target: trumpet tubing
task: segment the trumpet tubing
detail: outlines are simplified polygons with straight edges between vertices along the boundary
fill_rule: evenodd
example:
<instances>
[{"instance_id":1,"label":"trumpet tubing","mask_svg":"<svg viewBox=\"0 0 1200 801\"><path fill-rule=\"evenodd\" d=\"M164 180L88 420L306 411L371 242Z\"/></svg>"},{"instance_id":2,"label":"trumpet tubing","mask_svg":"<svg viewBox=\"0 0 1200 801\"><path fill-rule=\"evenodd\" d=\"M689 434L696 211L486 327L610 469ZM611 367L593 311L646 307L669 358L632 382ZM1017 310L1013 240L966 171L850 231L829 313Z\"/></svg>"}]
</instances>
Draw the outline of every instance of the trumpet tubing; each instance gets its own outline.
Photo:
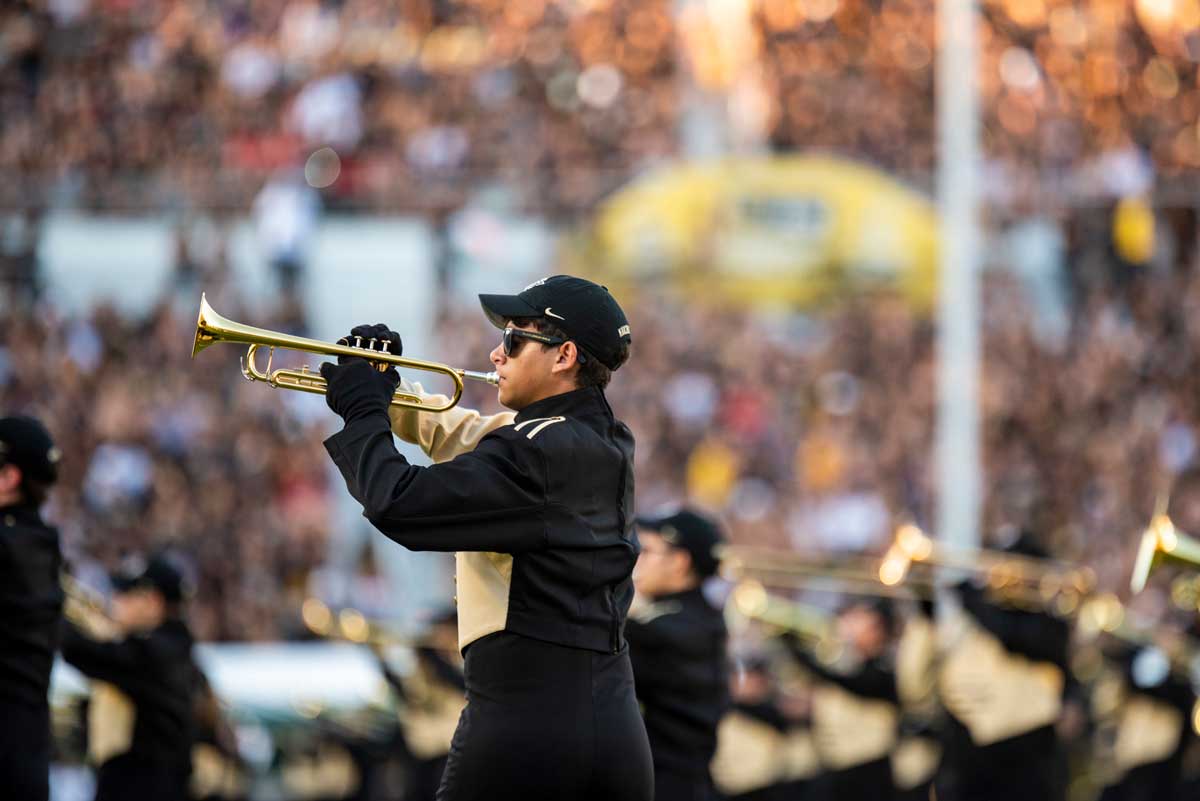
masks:
<instances>
[{"instance_id":1,"label":"trumpet tubing","mask_svg":"<svg viewBox=\"0 0 1200 801\"><path fill-rule=\"evenodd\" d=\"M458 369L439 363L409 358L386 352L386 341L382 350L332 343L286 334L235 322L219 315L202 295L192 353L192 357L214 344L224 342L249 346L241 365L243 374L250 381L262 381L273 387L322 394L327 391L326 381L306 365L299 369L270 369L275 348L301 351L327 357L348 356L366 358L381 369L396 367L445 375L454 383L454 391L445 404L426 404L418 396L397 389L390 405L422 411L439 412L453 408L460 400L466 379L484 382L494 385L498 383L497 374ZM263 347L270 349L266 369L259 369L256 359L258 350Z\"/></svg>"}]
</instances>

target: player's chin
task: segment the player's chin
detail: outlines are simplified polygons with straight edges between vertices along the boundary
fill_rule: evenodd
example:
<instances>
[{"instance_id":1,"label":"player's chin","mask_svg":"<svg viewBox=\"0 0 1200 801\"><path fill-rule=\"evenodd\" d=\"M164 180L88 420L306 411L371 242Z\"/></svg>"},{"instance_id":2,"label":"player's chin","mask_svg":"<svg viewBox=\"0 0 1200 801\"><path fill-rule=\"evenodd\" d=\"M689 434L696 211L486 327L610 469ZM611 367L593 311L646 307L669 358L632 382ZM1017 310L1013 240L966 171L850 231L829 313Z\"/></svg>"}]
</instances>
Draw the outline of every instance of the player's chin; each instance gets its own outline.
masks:
<instances>
[{"instance_id":1,"label":"player's chin","mask_svg":"<svg viewBox=\"0 0 1200 801\"><path fill-rule=\"evenodd\" d=\"M507 387L502 379L497 388L497 402L504 406L509 407L510 398L510 394Z\"/></svg>"}]
</instances>

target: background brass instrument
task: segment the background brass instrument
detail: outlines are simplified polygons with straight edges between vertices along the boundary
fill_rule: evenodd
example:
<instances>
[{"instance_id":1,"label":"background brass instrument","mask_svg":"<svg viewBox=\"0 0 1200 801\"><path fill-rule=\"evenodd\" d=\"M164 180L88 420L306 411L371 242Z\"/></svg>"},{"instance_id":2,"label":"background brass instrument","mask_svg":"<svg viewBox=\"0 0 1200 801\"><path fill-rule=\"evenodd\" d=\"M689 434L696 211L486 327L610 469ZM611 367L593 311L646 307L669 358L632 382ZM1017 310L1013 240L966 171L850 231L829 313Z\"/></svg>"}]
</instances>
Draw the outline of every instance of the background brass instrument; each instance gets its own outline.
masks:
<instances>
[{"instance_id":1,"label":"background brass instrument","mask_svg":"<svg viewBox=\"0 0 1200 801\"><path fill-rule=\"evenodd\" d=\"M964 578L974 578L993 594L1011 603L1037 608L1052 607L1062 614L1071 614L1077 610L1084 599L1094 591L1096 580L1092 569L1052 559L1015 554L993 549L951 549L937 542L915 525L905 524L897 529L893 543L881 563L879 579L882 583L890 585L909 581L912 570L918 567L926 568L921 573L927 582L935 579L927 569L941 569Z\"/></svg>"},{"instance_id":2,"label":"background brass instrument","mask_svg":"<svg viewBox=\"0 0 1200 801\"><path fill-rule=\"evenodd\" d=\"M220 341L249 346L242 363L242 373L249 380L266 382L269 386L319 394L326 393L326 381L306 365L299 369L270 369L275 348L294 350L330 357L349 356L365 357L381 367L391 366L446 375L454 383L454 389L448 401L440 405L426 403L417 395L397 390L390 405L437 413L449 409L458 403L463 391L465 378L497 385L498 374L457 369L443 364L409 358L379 350L325 342L272 331L231 321L215 312L202 293L192 356ZM269 355L266 370L258 369L255 355L260 347L269 347Z\"/></svg>"},{"instance_id":3,"label":"background brass instrument","mask_svg":"<svg viewBox=\"0 0 1200 801\"><path fill-rule=\"evenodd\" d=\"M792 600L770 593L761 582L751 579L742 579L733 589L729 598L729 608L744 619L759 621L779 633L787 632L795 636L810 647L821 662L828 664L836 662L843 654L844 650L836 634L833 615L824 609Z\"/></svg>"},{"instance_id":4,"label":"background brass instrument","mask_svg":"<svg viewBox=\"0 0 1200 801\"><path fill-rule=\"evenodd\" d=\"M899 587L900 582L889 584L881 582L879 577L882 567L881 559L865 556L848 556L835 561L816 559L810 555L764 547L735 545L719 546L716 553L721 562L721 572L726 578L734 581L751 579L766 587L795 589L802 588L888 597L912 598L912 589L931 590L932 586L924 580L910 581Z\"/></svg>"},{"instance_id":5,"label":"background brass instrument","mask_svg":"<svg viewBox=\"0 0 1200 801\"><path fill-rule=\"evenodd\" d=\"M320 637L328 639L341 639L354 643L385 647L395 646L412 647L422 644L417 638L407 637L367 617L357 609L347 607L335 612L318 598L311 597L302 602L301 617L308 630Z\"/></svg>"},{"instance_id":6,"label":"background brass instrument","mask_svg":"<svg viewBox=\"0 0 1200 801\"><path fill-rule=\"evenodd\" d=\"M1062 615L1073 615L1094 591L1095 577L1090 569L1054 560L1018 555L991 549L946 549L912 524L899 526L891 546L883 557L851 556L835 562L815 560L810 556L769 548L730 545L719 548L723 574L729 579L753 579L768 587L842 590L858 594L905 598L931 595L944 580L938 573L947 572L978 581L990 595L1003 602L1030 609L1052 609Z\"/></svg>"},{"instance_id":7,"label":"background brass instrument","mask_svg":"<svg viewBox=\"0 0 1200 801\"><path fill-rule=\"evenodd\" d=\"M1155 515L1142 535L1136 557L1130 584L1131 591L1135 594L1141 592L1152 572L1165 563L1174 563L1200 567L1200 540L1177 530L1170 517L1163 513Z\"/></svg>"}]
</instances>

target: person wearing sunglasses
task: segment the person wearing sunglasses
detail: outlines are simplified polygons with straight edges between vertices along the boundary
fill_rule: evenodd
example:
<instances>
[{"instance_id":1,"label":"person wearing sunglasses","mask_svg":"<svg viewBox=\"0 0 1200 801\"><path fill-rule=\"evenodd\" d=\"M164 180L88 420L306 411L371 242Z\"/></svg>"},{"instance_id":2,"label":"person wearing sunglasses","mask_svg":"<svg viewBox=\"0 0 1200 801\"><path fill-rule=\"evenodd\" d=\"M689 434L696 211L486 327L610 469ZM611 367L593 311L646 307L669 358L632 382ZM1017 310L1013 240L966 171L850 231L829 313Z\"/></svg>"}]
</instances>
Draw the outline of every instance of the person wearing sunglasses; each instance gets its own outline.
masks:
<instances>
[{"instance_id":1,"label":"person wearing sunglasses","mask_svg":"<svg viewBox=\"0 0 1200 801\"><path fill-rule=\"evenodd\" d=\"M624 628L633 592L631 573L639 551L634 526L633 434L615 417L604 392L612 373L628 359L631 336L627 317L607 289L584 279L559 275L539 281L515 295L480 295L483 312L502 334L490 357L499 376L498 400L515 413L485 417L457 408L436 415L388 408L399 377L352 356L322 367L329 406L344 419L344 428L324 443L368 520L385 535L411 550L455 551L459 646L464 653L467 706L460 718L438 794L440 801L547 798L649 800L653 794L653 771L646 732L638 709ZM428 467L412 466L394 447L393 432L422 446L436 463ZM389 353L403 352L400 336L383 325L357 327L350 336L389 342Z\"/></svg>"}]
</instances>

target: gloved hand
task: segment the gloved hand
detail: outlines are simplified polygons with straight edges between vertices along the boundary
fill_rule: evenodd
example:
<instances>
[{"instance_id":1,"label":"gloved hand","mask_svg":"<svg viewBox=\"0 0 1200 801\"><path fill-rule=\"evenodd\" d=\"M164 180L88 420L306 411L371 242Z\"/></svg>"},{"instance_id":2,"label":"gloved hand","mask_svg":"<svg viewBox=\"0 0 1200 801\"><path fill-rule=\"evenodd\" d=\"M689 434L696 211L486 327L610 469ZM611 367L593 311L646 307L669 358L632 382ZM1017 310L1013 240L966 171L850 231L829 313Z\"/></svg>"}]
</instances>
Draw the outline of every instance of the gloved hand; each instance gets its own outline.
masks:
<instances>
[{"instance_id":1,"label":"gloved hand","mask_svg":"<svg viewBox=\"0 0 1200 801\"><path fill-rule=\"evenodd\" d=\"M373 343L373 350L384 351L384 342L387 346L386 352L397 356L402 355L403 349L401 337L397 332L390 330L386 324L379 323L374 325L360 325L353 328L348 336L339 340L339 344L345 344L358 348L368 349L371 345L371 339L377 340ZM357 357L347 356L338 356L338 364L344 364Z\"/></svg>"},{"instance_id":2,"label":"gloved hand","mask_svg":"<svg viewBox=\"0 0 1200 801\"><path fill-rule=\"evenodd\" d=\"M328 406L348 424L376 413L386 413L400 379L394 368L381 372L363 358L348 358L345 364L335 365L327 362L321 365L320 372L327 383L326 400Z\"/></svg>"}]
</instances>

